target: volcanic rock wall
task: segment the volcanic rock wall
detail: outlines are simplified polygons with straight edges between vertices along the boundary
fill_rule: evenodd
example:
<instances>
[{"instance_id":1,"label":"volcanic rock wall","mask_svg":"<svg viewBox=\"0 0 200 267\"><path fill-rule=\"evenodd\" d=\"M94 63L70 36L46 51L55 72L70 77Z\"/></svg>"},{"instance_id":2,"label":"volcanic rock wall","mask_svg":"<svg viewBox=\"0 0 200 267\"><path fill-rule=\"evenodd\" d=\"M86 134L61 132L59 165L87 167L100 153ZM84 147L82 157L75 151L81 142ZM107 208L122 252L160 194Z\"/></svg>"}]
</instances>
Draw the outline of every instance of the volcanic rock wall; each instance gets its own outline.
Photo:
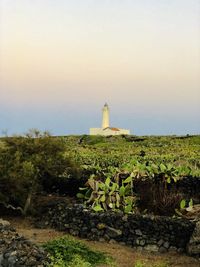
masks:
<instances>
[{"instance_id":1,"label":"volcanic rock wall","mask_svg":"<svg viewBox=\"0 0 200 267\"><path fill-rule=\"evenodd\" d=\"M136 247L140 250L156 251L165 252L172 250L185 251L188 243L195 227L195 223L185 219L173 218L161 216L140 215L130 214L126 215L121 212L104 212L96 213L88 209L85 209L81 204L76 204L70 207L64 203L60 203L55 206L51 205L45 215L38 221L37 225L43 227L44 225L53 227L59 230L68 232L73 235L78 236L92 240L106 241L113 242L117 242L131 246Z\"/></svg>"}]
</instances>

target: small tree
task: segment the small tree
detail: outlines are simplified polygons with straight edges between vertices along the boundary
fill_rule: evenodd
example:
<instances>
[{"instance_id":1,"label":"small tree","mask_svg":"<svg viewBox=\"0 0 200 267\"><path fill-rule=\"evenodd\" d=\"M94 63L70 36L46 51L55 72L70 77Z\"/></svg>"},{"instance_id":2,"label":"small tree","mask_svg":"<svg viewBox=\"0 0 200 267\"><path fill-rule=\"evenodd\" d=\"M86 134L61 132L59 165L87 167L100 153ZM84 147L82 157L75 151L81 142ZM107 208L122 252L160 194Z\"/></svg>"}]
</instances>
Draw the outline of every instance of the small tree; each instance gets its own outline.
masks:
<instances>
[{"instance_id":1,"label":"small tree","mask_svg":"<svg viewBox=\"0 0 200 267\"><path fill-rule=\"evenodd\" d=\"M30 206L33 194L37 192L38 188L41 188L45 185L51 185L53 180L65 175L65 178L72 170L72 164L70 160L64 156L65 148L63 140L60 138L53 137L47 132L42 133L37 130L31 130L24 136L5 137L3 141L5 145L0 149L0 202L4 204L4 206L14 208L19 205L18 209L25 215Z\"/></svg>"}]
</instances>

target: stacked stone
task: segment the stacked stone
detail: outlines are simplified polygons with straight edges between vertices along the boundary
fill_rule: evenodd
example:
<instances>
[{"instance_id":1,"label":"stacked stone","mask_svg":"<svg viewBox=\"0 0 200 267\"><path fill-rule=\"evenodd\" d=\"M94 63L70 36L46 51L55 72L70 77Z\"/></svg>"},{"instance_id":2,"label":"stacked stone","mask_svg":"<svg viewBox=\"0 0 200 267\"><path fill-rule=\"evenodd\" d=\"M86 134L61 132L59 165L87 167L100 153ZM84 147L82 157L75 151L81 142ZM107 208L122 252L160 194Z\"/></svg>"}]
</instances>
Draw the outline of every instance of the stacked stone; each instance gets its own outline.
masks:
<instances>
[{"instance_id":1,"label":"stacked stone","mask_svg":"<svg viewBox=\"0 0 200 267\"><path fill-rule=\"evenodd\" d=\"M156 251L165 252L172 250L181 251L185 251L188 243L195 227L195 223L185 219L159 216L141 215L130 214L126 215L121 212L104 212L96 213L88 209L85 209L82 205L77 204L70 207L62 204L60 204L53 207L52 205L47 213L39 222L37 226L43 227L48 225L62 231L66 231L73 235L78 236L92 240L106 241L113 242L117 242L131 246L136 247L140 250Z\"/></svg>"},{"instance_id":2,"label":"stacked stone","mask_svg":"<svg viewBox=\"0 0 200 267\"><path fill-rule=\"evenodd\" d=\"M187 247L187 252L192 256L200 257L200 222L199 220L196 224L196 226L191 238Z\"/></svg>"},{"instance_id":3,"label":"stacked stone","mask_svg":"<svg viewBox=\"0 0 200 267\"><path fill-rule=\"evenodd\" d=\"M26 266L41 267L46 265L44 264L48 261L47 254L42 248L40 248L29 241L23 237L17 234L17 232L10 226L9 222L0 219L0 266L3 267L19 267Z\"/></svg>"}]
</instances>

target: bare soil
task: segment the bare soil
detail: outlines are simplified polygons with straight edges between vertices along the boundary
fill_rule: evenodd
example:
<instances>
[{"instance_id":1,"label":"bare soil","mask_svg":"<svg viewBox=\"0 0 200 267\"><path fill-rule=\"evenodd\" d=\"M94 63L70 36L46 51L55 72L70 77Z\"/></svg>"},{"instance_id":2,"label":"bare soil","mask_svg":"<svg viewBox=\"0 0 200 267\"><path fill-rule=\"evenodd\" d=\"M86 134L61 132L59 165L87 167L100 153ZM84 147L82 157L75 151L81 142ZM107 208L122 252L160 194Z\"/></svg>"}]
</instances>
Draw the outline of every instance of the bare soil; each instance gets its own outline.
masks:
<instances>
[{"instance_id":1,"label":"bare soil","mask_svg":"<svg viewBox=\"0 0 200 267\"><path fill-rule=\"evenodd\" d=\"M200 260L181 254L173 252L163 254L157 253L140 252L133 248L117 244L117 243L112 244L103 242L91 241L81 239L88 246L93 249L105 252L112 257L115 261L117 267L134 267L134 265L138 260L144 263L150 267L156 264L167 263L167 266L178 267L200 267ZM48 241L62 236L67 233L57 231L53 229L38 229L34 227L30 218L26 218L24 219L20 217L9 217L4 219L10 220L12 226L16 229L19 234L24 236L34 242L40 245ZM106 267L109 265L103 265L99 267ZM80 238L75 239L80 240Z\"/></svg>"}]
</instances>

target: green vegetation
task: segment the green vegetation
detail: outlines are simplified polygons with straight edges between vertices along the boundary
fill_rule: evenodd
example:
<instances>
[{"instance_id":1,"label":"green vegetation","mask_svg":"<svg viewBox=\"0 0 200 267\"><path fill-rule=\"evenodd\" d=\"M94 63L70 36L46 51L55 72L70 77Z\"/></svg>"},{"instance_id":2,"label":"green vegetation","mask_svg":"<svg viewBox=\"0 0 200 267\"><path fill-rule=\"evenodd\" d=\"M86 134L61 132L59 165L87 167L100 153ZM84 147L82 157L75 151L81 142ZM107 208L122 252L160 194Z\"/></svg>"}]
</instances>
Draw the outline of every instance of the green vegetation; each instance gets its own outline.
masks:
<instances>
[{"instance_id":1,"label":"green vegetation","mask_svg":"<svg viewBox=\"0 0 200 267\"><path fill-rule=\"evenodd\" d=\"M3 139L3 145L0 150L0 203L4 204L4 206L19 210L25 215L31 204L32 199L37 192L43 190L43 188L50 188L58 181L62 182L63 176L66 178L71 175L75 175L74 167L71 161L66 157L64 157L65 147L61 138L53 138L47 133L41 133L35 129L24 136L7 137Z\"/></svg>"},{"instance_id":2,"label":"green vegetation","mask_svg":"<svg viewBox=\"0 0 200 267\"><path fill-rule=\"evenodd\" d=\"M147 210L157 214L170 215L174 215L174 210L180 208L180 202L185 197L170 189L172 185L184 177L200 177L200 136L145 136L141 137L131 136L78 136L52 137L48 133L44 133L34 130L23 136L18 136L1 138L0 143L0 202L7 206L18 207L24 215L31 205L31 200L36 194L40 194L41 192L66 194L74 196L79 192L79 196L85 200L87 205L91 206L96 211L112 209L115 210L122 210L126 212L135 212L139 206L141 212ZM84 189L80 192L79 187Z\"/></svg>"},{"instance_id":3,"label":"green vegetation","mask_svg":"<svg viewBox=\"0 0 200 267\"><path fill-rule=\"evenodd\" d=\"M103 253L98 251L94 251L89 248L82 242L76 240L71 237L67 236L64 236L64 237L51 241L43 245L45 250L49 252L51 261L49 265L47 266L60 267L89 267L96 266L100 264L111 264L112 262L111 258L107 256Z\"/></svg>"},{"instance_id":4,"label":"green vegetation","mask_svg":"<svg viewBox=\"0 0 200 267\"><path fill-rule=\"evenodd\" d=\"M163 262L153 263L153 264L148 262L140 261L140 260L136 262L134 266L135 267L168 267L169 265L167 263Z\"/></svg>"},{"instance_id":5,"label":"green vegetation","mask_svg":"<svg viewBox=\"0 0 200 267\"><path fill-rule=\"evenodd\" d=\"M103 211L103 210L107 211L109 208L113 210L117 210L121 209L126 213L133 212L136 200L137 199L132 189L133 188L132 183L132 177L130 176L123 180L120 187L119 178L115 176L115 182L111 181L109 176L105 181L105 183L101 181L97 181L91 177L87 183L90 188L79 188L83 193L85 190L85 194L79 193L78 192L77 197L87 199L86 203L92 203L92 207L94 211Z\"/></svg>"},{"instance_id":6,"label":"green vegetation","mask_svg":"<svg viewBox=\"0 0 200 267\"><path fill-rule=\"evenodd\" d=\"M165 164L161 163L158 165L153 164L151 165L135 161L126 164L116 171L106 175L105 183L103 182L97 177L95 181L95 175L91 175L86 184L87 188L79 188L82 192L77 194L77 197L85 199L85 205L91 205L94 211L99 211L111 209L116 211L121 210L127 213L137 211L136 201L140 198L144 197L141 191L139 196L137 197L138 192L134 191L134 184L138 182L143 183L146 179L148 182L147 190L144 194L148 193L148 204L151 209L159 209L160 213L174 213L175 210L179 205L181 199L181 195L170 191L168 187L171 183L175 183L185 175L186 175L187 168L178 167L174 167L170 164ZM154 207L150 207L150 205L154 205ZM185 201L183 199L181 203Z\"/></svg>"},{"instance_id":7,"label":"green vegetation","mask_svg":"<svg viewBox=\"0 0 200 267\"><path fill-rule=\"evenodd\" d=\"M200 136L188 137L145 137L139 138L132 136L105 137L83 136L77 143L77 137L71 137L70 143L76 140L75 144L76 150L68 149L71 156L81 166L83 173L82 177L87 181L86 187L80 188L81 192L76 195L85 200L85 204L92 207L94 211L99 211L111 209L114 210L122 210L125 212L133 212L137 211L137 204L140 203L140 211L148 209L148 211L163 215L173 215L175 211L179 208L181 200L184 197L178 192L171 190L171 186L183 177L200 176L200 160L199 156L200 148ZM140 190L134 188L134 184L141 184ZM146 187L141 188L145 181ZM66 145L70 140L66 138Z\"/></svg>"},{"instance_id":8,"label":"green vegetation","mask_svg":"<svg viewBox=\"0 0 200 267\"><path fill-rule=\"evenodd\" d=\"M33 199L42 193L53 193L77 196L96 212L107 210L122 211L126 213L147 212L162 215L172 215L176 214L181 215L181 211L186 208L190 209L196 201L189 196L184 196L172 187L184 177L193 178L200 177L200 136L165 136L159 137L113 136L106 137L98 136L77 136L53 137L48 134L34 130L23 136L5 137L0 139L0 207L4 206L8 208L17 209L24 215L30 210ZM49 266L60 267L90 267L112 262L104 253L92 251L82 243L68 237L64 237L47 243L43 246L49 252L51 259ZM134 267L167 267L166 263L161 262L157 264L151 265L138 261Z\"/></svg>"},{"instance_id":9,"label":"green vegetation","mask_svg":"<svg viewBox=\"0 0 200 267\"><path fill-rule=\"evenodd\" d=\"M160 165L160 163L171 164L175 167L181 167L184 174L184 168L185 170L185 175L200 176L200 136L186 136L182 137L174 136L153 136L148 137L122 136L101 137L95 136L70 136L64 138L67 149L66 153L78 163L87 174L96 174L101 176L108 172L110 167L120 168L125 164L129 163L134 160L144 163Z\"/></svg>"}]
</instances>

